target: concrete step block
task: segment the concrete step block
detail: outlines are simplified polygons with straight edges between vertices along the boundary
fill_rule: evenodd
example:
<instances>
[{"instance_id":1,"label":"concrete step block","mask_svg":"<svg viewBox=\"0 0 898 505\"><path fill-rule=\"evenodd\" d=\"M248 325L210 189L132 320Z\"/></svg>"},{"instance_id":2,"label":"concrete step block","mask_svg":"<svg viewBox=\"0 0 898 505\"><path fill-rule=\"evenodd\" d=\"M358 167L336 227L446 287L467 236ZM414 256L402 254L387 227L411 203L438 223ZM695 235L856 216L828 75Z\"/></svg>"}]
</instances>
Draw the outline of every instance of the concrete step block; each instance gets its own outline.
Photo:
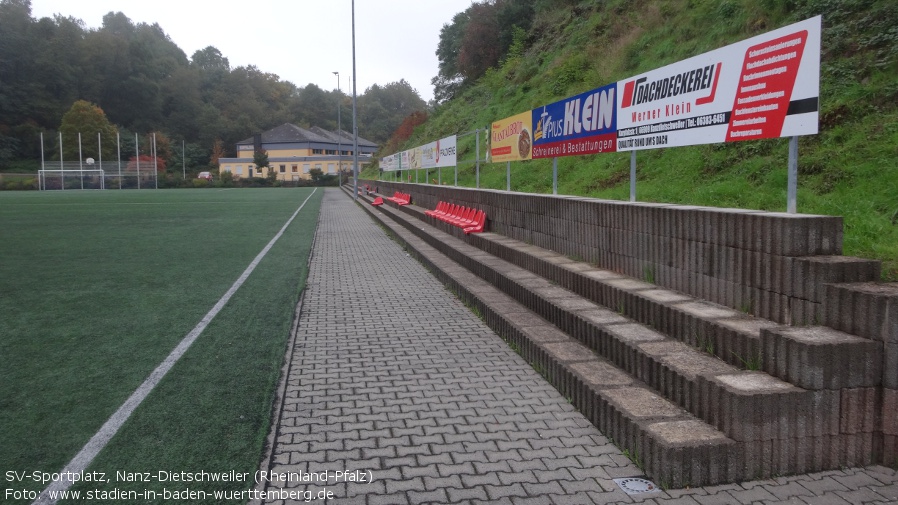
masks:
<instances>
[{"instance_id":1,"label":"concrete step block","mask_svg":"<svg viewBox=\"0 0 898 505\"><path fill-rule=\"evenodd\" d=\"M697 417L706 421L712 419L712 403L708 401L708 397L702 394L701 383L698 379L700 377L737 372L732 366L714 357L700 353L690 348L681 349L656 357L652 366L643 366L646 370L651 371L651 375L646 382L665 394L670 399L692 413ZM653 352L652 344L642 344L639 349L647 354Z\"/></svg>"},{"instance_id":2,"label":"concrete step block","mask_svg":"<svg viewBox=\"0 0 898 505\"><path fill-rule=\"evenodd\" d=\"M898 435L883 435L882 452L880 460L882 464L894 468L898 467Z\"/></svg>"},{"instance_id":3,"label":"concrete step block","mask_svg":"<svg viewBox=\"0 0 898 505\"><path fill-rule=\"evenodd\" d=\"M792 475L844 468L850 466L867 466L875 463L879 437L873 433L851 435L827 435L816 437L809 437L765 440L741 444L744 454L742 461L745 465L742 470L746 479L764 479L782 475Z\"/></svg>"},{"instance_id":4,"label":"concrete step block","mask_svg":"<svg viewBox=\"0 0 898 505\"><path fill-rule=\"evenodd\" d=\"M825 256L812 256L792 258L793 282L787 287L791 288L784 294L820 303L823 299L824 291L823 284L837 283L874 282L880 279L881 263L878 261L847 256L833 255Z\"/></svg>"},{"instance_id":5,"label":"concrete step block","mask_svg":"<svg viewBox=\"0 0 898 505\"><path fill-rule=\"evenodd\" d=\"M891 436L898 436L898 389L884 388L882 392L883 393L881 423L881 430L884 435Z\"/></svg>"},{"instance_id":6,"label":"concrete step block","mask_svg":"<svg viewBox=\"0 0 898 505\"><path fill-rule=\"evenodd\" d=\"M706 377L701 375L696 378L702 399L708 407L708 415L704 419L734 440L743 442L801 437L805 435L803 416L811 415L810 406L811 397L806 391L761 372L744 371Z\"/></svg>"},{"instance_id":7,"label":"concrete step block","mask_svg":"<svg viewBox=\"0 0 898 505\"><path fill-rule=\"evenodd\" d=\"M763 329L778 327L776 323L764 319L742 315L731 318L722 318L711 321L705 331L703 339L695 344L700 350L714 354L724 361L740 368L744 368L749 361L757 360L761 355L761 345L760 334Z\"/></svg>"},{"instance_id":8,"label":"concrete step block","mask_svg":"<svg viewBox=\"0 0 898 505\"><path fill-rule=\"evenodd\" d=\"M880 385L882 373L882 344L823 326L809 327L789 327L765 328L761 331L762 361L764 371L802 388L814 390L852 388Z\"/></svg>"},{"instance_id":9,"label":"concrete step block","mask_svg":"<svg viewBox=\"0 0 898 505\"><path fill-rule=\"evenodd\" d=\"M824 315L823 324L848 333L862 337L889 343L898 343L898 283L861 282L856 283L828 284L824 286Z\"/></svg>"},{"instance_id":10,"label":"concrete step block","mask_svg":"<svg viewBox=\"0 0 898 505\"><path fill-rule=\"evenodd\" d=\"M880 429L881 424L880 419L883 404L880 389L873 387L865 387L861 388L840 389L840 434L847 434L872 433Z\"/></svg>"},{"instance_id":11,"label":"concrete step block","mask_svg":"<svg viewBox=\"0 0 898 505\"><path fill-rule=\"evenodd\" d=\"M698 420L672 420L654 422L645 427L646 435L643 445L647 473L663 486L678 488L698 485L699 481L708 485L741 480L745 477L737 463L740 459L740 450L736 443L708 425Z\"/></svg>"}]
</instances>

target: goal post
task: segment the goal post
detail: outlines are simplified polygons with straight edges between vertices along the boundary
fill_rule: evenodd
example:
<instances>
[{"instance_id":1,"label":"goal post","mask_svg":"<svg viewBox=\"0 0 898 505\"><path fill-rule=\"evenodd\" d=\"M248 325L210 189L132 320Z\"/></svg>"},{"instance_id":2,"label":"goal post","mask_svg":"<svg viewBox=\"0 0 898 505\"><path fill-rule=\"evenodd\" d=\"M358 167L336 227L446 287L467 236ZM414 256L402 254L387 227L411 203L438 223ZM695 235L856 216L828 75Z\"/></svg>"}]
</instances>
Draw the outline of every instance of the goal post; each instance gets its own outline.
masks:
<instances>
[{"instance_id":1,"label":"goal post","mask_svg":"<svg viewBox=\"0 0 898 505\"><path fill-rule=\"evenodd\" d=\"M58 168L56 169L42 169L38 171L39 177L39 190L95 189L105 189L105 172L101 169L74 169Z\"/></svg>"}]
</instances>

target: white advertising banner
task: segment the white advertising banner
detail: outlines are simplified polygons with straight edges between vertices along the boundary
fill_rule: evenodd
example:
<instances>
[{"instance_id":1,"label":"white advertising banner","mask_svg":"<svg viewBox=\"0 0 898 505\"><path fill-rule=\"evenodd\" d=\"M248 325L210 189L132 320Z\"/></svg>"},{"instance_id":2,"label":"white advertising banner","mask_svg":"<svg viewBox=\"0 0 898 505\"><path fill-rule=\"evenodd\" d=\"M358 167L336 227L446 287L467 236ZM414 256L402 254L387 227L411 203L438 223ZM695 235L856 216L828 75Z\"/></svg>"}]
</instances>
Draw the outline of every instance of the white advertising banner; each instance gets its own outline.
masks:
<instances>
[{"instance_id":1,"label":"white advertising banner","mask_svg":"<svg viewBox=\"0 0 898 505\"><path fill-rule=\"evenodd\" d=\"M427 169L436 167L436 146L437 142L431 142L420 147L422 153L421 168Z\"/></svg>"},{"instance_id":2,"label":"white advertising banner","mask_svg":"<svg viewBox=\"0 0 898 505\"><path fill-rule=\"evenodd\" d=\"M396 170L396 155L390 155L381 159L381 163L380 166L382 171L391 171Z\"/></svg>"},{"instance_id":3,"label":"white advertising banner","mask_svg":"<svg viewBox=\"0 0 898 505\"><path fill-rule=\"evenodd\" d=\"M440 139L434 143L434 167L453 167L457 165L457 137L453 135Z\"/></svg>"},{"instance_id":4,"label":"white advertising banner","mask_svg":"<svg viewBox=\"0 0 898 505\"><path fill-rule=\"evenodd\" d=\"M625 151L816 134L818 130L818 111L821 37L821 16L813 18L621 81L617 83L617 151Z\"/></svg>"},{"instance_id":5,"label":"white advertising banner","mask_svg":"<svg viewBox=\"0 0 898 505\"><path fill-rule=\"evenodd\" d=\"M382 158L381 164L383 171L407 170L411 169L452 167L457 165L457 136L453 135L418 147Z\"/></svg>"}]
</instances>

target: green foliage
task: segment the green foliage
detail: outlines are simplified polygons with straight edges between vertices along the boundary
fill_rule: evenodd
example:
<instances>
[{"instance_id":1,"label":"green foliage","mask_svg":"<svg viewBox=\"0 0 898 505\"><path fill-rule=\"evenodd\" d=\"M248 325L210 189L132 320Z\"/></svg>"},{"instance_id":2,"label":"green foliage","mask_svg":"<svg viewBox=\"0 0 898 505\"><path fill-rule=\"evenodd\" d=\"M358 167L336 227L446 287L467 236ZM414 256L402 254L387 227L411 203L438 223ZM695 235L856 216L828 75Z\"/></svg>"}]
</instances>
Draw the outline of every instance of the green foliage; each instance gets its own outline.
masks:
<instances>
[{"instance_id":1,"label":"green foliage","mask_svg":"<svg viewBox=\"0 0 898 505\"><path fill-rule=\"evenodd\" d=\"M93 158L97 160L102 158L111 159L116 156L115 144L108 140L116 138L116 129L108 120L102 109L95 105L83 100L77 100L63 116L59 129L62 134L64 160L74 161L79 159ZM100 142L97 136L98 132L108 143L102 147L102 154L99 150ZM79 132L81 135L79 144Z\"/></svg>"},{"instance_id":2,"label":"green foliage","mask_svg":"<svg viewBox=\"0 0 898 505\"><path fill-rule=\"evenodd\" d=\"M0 4L0 149L0 169L19 158L40 158L39 133L58 129L63 116L79 99L98 106L118 129L143 134L151 130L194 146L190 166L207 165L216 138L223 142L223 156L233 155L234 145L249 136L287 122L336 130L338 107L345 127L351 115L351 102L343 91L326 91L313 84L300 87L252 65L231 68L228 58L212 45L195 52L189 60L158 24L134 23L121 12L109 12L99 29L87 29L82 21L61 16L38 19L31 17L30 1L2 0ZM426 104L407 82L401 81L372 87L358 95L360 136L378 143L386 141L403 119L413 112L426 109ZM65 131L65 159L77 159L77 130ZM85 149L96 145L96 129L81 129ZM111 159L114 153L114 135L104 136L104 159ZM179 165L181 160L165 156L170 165ZM196 159L196 151L202 152L205 160ZM84 157L99 157L94 153L85 153Z\"/></svg>"},{"instance_id":3,"label":"green foliage","mask_svg":"<svg viewBox=\"0 0 898 505\"><path fill-rule=\"evenodd\" d=\"M645 265L643 268L643 278L647 283L654 284L656 279L655 280L656 267L653 265Z\"/></svg>"},{"instance_id":4,"label":"green foliage","mask_svg":"<svg viewBox=\"0 0 898 505\"><path fill-rule=\"evenodd\" d=\"M734 351L731 351L733 355L736 359L742 363L746 370L753 371L758 371L762 369L763 359L760 351L751 356L743 357Z\"/></svg>"}]
</instances>

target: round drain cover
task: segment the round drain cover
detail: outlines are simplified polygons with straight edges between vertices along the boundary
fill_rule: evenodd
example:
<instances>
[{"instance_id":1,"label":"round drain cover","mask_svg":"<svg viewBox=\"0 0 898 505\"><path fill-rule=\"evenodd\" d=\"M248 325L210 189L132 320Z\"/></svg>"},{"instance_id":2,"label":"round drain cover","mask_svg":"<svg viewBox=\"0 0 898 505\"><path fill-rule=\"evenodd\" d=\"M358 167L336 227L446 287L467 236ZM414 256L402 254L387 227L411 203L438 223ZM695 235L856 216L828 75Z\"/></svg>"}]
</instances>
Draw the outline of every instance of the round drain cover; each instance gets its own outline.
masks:
<instances>
[{"instance_id":1,"label":"round drain cover","mask_svg":"<svg viewBox=\"0 0 898 505\"><path fill-rule=\"evenodd\" d=\"M658 487L652 482L643 478L638 478L635 477L631 478L627 478L613 479L624 492L628 494L632 494L651 493L659 491Z\"/></svg>"}]
</instances>

